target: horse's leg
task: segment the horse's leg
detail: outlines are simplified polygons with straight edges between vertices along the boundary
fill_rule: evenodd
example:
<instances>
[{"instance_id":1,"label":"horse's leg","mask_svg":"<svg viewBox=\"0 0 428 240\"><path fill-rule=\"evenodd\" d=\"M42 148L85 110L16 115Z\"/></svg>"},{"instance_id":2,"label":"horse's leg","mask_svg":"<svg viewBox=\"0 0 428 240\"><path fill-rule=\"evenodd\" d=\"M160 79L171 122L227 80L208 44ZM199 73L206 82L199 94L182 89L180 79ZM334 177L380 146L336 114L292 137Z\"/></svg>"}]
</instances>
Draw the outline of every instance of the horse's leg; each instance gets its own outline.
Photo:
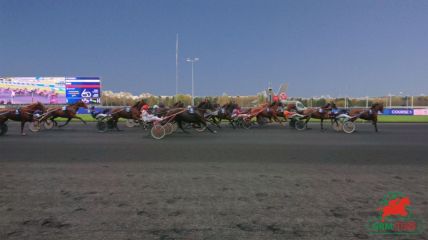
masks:
<instances>
[{"instance_id":1,"label":"horse's leg","mask_svg":"<svg viewBox=\"0 0 428 240\"><path fill-rule=\"evenodd\" d=\"M375 130L375 132L378 132L377 121L377 117L373 119L373 123Z\"/></svg>"},{"instance_id":2,"label":"horse's leg","mask_svg":"<svg viewBox=\"0 0 428 240\"><path fill-rule=\"evenodd\" d=\"M207 128L211 133L217 133L217 132L211 129L206 123L206 122L201 120L199 124L201 124Z\"/></svg>"},{"instance_id":3,"label":"horse's leg","mask_svg":"<svg viewBox=\"0 0 428 240\"><path fill-rule=\"evenodd\" d=\"M280 124L282 126L283 126L282 121L275 115L273 115L274 120Z\"/></svg>"},{"instance_id":4,"label":"horse's leg","mask_svg":"<svg viewBox=\"0 0 428 240\"><path fill-rule=\"evenodd\" d=\"M185 133L190 133L188 132L183 128L181 119L180 119L178 120L177 121L178 127Z\"/></svg>"},{"instance_id":5,"label":"horse's leg","mask_svg":"<svg viewBox=\"0 0 428 240\"><path fill-rule=\"evenodd\" d=\"M209 118L211 119L213 124L217 126L218 128L222 128L221 127L218 123L215 117L213 116Z\"/></svg>"},{"instance_id":6,"label":"horse's leg","mask_svg":"<svg viewBox=\"0 0 428 240\"><path fill-rule=\"evenodd\" d=\"M78 119L84 123L86 125L87 125L86 121L84 121L81 117L77 116L74 116L74 118Z\"/></svg>"},{"instance_id":7,"label":"horse's leg","mask_svg":"<svg viewBox=\"0 0 428 240\"><path fill-rule=\"evenodd\" d=\"M323 125L323 120L325 119L321 117L320 119L321 121L320 122L321 126L321 130L324 130Z\"/></svg>"},{"instance_id":8,"label":"horse's leg","mask_svg":"<svg viewBox=\"0 0 428 240\"><path fill-rule=\"evenodd\" d=\"M230 119L228 119L230 123L231 124L233 129L236 129L236 127L234 123L234 121L231 117Z\"/></svg>"},{"instance_id":9,"label":"horse's leg","mask_svg":"<svg viewBox=\"0 0 428 240\"><path fill-rule=\"evenodd\" d=\"M21 121L21 135L24 136L27 134L25 133L24 132L24 128L26 121L22 120Z\"/></svg>"},{"instance_id":10,"label":"horse's leg","mask_svg":"<svg viewBox=\"0 0 428 240\"><path fill-rule=\"evenodd\" d=\"M122 131L120 128L119 130L118 123L119 118L115 119L112 119L114 127L117 131Z\"/></svg>"},{"instance_id":11,"label":"horse's leg","mask_svg":"<svg viewBox=\"0 0 428 240\"><path fill-rule=\"evenodd\" d=\"M306 118L305 125L306 129L311 129L309 128L308 127L308 123L310 120L311 116L309 116Z\"/></svg>"},{"instance_id":12,"label":"horse's leg","mask_svg":"<svg viewBox=\"0 0 428 240\"><path fill-rule=\"evenodd\" d=\"M68 118L67 121L62 125L57 126L59 127L63 127L67 125L68 125L68 124L71 120L73 118Z\"/></svg>"},{"instance_id":13,"label":"horse's leg","mask_svg":"<svg viewBox=\"0 0 428 240\"><path fill-rule=\"evenodd\" d=\"M54 126L58 126L57 120L56 122L55 119L57 117L52 117L49 119L53 122Z\"/></svg>"}]
</instances>

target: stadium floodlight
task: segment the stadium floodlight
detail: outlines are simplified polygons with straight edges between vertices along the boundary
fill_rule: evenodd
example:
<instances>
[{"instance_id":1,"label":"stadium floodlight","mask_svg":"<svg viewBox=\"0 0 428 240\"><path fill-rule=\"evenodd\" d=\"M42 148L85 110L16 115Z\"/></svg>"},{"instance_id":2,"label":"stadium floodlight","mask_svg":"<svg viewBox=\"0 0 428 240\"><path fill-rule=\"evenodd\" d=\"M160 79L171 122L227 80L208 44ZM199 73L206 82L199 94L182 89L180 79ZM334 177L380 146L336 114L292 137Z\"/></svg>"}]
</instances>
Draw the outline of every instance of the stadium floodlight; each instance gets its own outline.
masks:
<instances>
[{"instance_id":1,"label":"stadium floodlight","mask_svg":"<svg viewBox=\"0 0 428 240\"><path fill-rule=\"evenodd\" d=\"M191 92L192 98L191 105L194 106L194 63L200 60L198 59L200 58L195 57L193 58L188 58L187 57L186 62L190 62L192 66L192 94Z\"/></svg>"}]
</instances>

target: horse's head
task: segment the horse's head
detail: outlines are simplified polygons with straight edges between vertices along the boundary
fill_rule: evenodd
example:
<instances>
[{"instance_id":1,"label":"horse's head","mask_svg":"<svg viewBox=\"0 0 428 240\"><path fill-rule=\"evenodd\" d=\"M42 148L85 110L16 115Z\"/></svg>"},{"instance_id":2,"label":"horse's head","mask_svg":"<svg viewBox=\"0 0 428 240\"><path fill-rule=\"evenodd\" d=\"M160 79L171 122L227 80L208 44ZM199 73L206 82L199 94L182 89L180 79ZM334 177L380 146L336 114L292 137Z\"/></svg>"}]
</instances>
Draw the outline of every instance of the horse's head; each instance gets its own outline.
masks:
<instances>
[{"instance_id":1,"label":"horse's head","mask_svg":"<svg viewBox=\"0 0 428 240\"><path fill-rule=\"evenodd\" d=\"M231 102L227 104L226 103L225 108L227 113L232 113L232 112L234 109L239 107L240 106L236 103L231 103Z\"/></svg>"},{"instance_id":2,"label":"horse's head","mask_svg":"<svg viewBox=\"0 0 428 240\"><path fill-rule=\"evenodd\" d=\"M371 109L377 112L379 111L379 112L383 113L384 107L382 103L376 103L372 104L372 105Z\"/></svg>"},{"instance_id":3,"label":"horse's head","mask_svg":"<svg viewBox=\"0 0 428 240\"><path fill-rule=\"evenodd\" d=\"M297 107L296 104L292 103L289 103L287 106L287 111L291 111L292 110L297 111Z\"/></svg>"},{"instance_id":4,"label":"horse's head","mask_svg":"<svg viewBox=\"0 0 428 240\"><path fill-rule=\"evenodd\" d=\"M331 105L332 107L331 103L327 103L326 106L325 104L323 108L326 109L331 109Z\"/></svg>"},{"instance_id":5,"label":"horse's head","mask_svg":"<svg viewBox=\"0 0 428 240\"><path fill-rule=\"evenodd\" d=\"M198 107L199 108L203 109L214 110L214 106L213 105L209 100L204 100L206 101L201 102Z\"/></svg>"},{"instance_id":6,"label":"horse's head","mask_svg":"<svg viewBox=\"0 0 428 240\"><path fill-rule=\"evenodd\" d=\"M88 107L86 103L81 100L80 100L74 105L78 108L83 108L88 109Z\"/></svg>"},{"instance_id":7,"label":"horse's head","mask_svg":"<svg viewBox=\"0 0 428 240\"><path fill-rule=\"evenodd\" d=\"M26 107L26 109L27 107L29 111L33 112L37 110L44 112L46 111L44 110L46 110L44 106L41 102L38 102L34 103Z\"/></svg>"},{"instance_id":8,"label":"horse's head","mask_svg":"<svg viewBox=\"0 0 428 240\"><path fill-rule=\"evenodd\" d=\"M180 101L179 101L175 103L174 102L173 107L178 108L183 108L184 107L184 103L183 103Z\"/></svg>"},{"instance_id":9,"label":"horse's head","mask_svg":"<svg viewBox=\"0 0 428 240\"><path fill-rule=\"evenodd\" d=\"M139 110L139 108L140 110L142 106L146 104L144 100L142 100L144 99L140 100L134 103L134 105L132 105L132 108L135 108Z\"/></svg>"}]
</instances>

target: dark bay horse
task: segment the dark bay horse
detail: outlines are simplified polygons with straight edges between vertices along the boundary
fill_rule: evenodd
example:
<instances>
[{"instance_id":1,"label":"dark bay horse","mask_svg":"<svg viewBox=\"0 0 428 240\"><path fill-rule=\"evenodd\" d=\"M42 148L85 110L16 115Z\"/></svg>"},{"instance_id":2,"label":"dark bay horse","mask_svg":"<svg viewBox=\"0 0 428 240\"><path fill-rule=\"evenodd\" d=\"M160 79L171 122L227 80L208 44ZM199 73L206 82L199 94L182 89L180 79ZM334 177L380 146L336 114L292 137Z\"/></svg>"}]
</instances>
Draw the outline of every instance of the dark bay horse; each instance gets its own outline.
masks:
<instances>
[{"instance_id":1,"label":"dark bay horse","mask_svg":"<svg viewBox=\"0 0 428 240\"><path fill-rule=\"evenodd\" d=\"M216 118L218 114L218 112L215 108L215 107L210 101L206 99L197 105L196 110L199 111L202 116L209 122L215 125L219 128L221 128L219 122L217 122Z\"/></svg>"},{"instance_id":2,"label":"dark bay horse","mask_svg":"<svg viewBox=\"0 0 428 240\"><path fill-rule=\"evenodd\" d=\"M172 117L178 125L178 126L183 132L188 133L183 127L183 123L189 123L199 125L202 127L206 127L211 133L216 133L216 131L213 131L208 125L207 127L206 121L202 114L198 111L193 111L195 112L191 113L185 108L175 108L171 109L166 113L165 118Z\"/></svg>"},{"instance_id":3,"label":"dark bay horse","mask_svg":"<svg viewBox=\"0 0 428 240\"><path fill-rule=\"evenodd\" d=\"M230 121L229 122L235 130L236 127L234 123L234 119L232 118L232 114L234 109L239 108L239 105L233 102L230 102L220 107L218 105L217 109L214 105L214 109L215 107L217 111L217 115L215 117L217 123L221 123L222 119Z\"/></svg>"},{"instance_id":4,"label":"dark bay horse","mask_svg":"<svg viewBox=\"0 0 428 240\"><path fill-rule=\"evenodd\" d=\"M354 121L358 118L365 120L372 121L373 126L374 124L375 132L378 132L377 121L378 123L378 112L380 112L382 113L384 109L384 107L382 103L373 103L370 109L354 109L350 110L349 115L352 116L358 116L352 119Z\"/></svg>"},{"instance_id":5,"label":"dark bay horse","mask_svg":"<svg viewBox=\"0 0 428 240\"><path fill-rule=\"evenodd\" d=\"M78 119L81 121L86 125L86 123L81 117L77 116L77 112L79 108L83 108L88 109L88 107L86 103L80 100L79 101L73 104L59 108L58 107L52 108L48 108L47 113L47 118L48 118L53 122L55 126L62 127L63 127L69 124L69 123L73 118ZM58 125L58 123L54 120L59 117L61 118L65 118L68 120L62 125Z\"/></svg>"},{"instance_id":6,"label":"dark bay horse","mask_svg":"<svg viewBox=\"0 0 428 240\"><path fill-rule=\"evenodd\" d=\"M117 131L120 131L117 124L119 119L122 118L128 119L132 119L139 122L141 113L140 111L142 106L146 104L144 100L141 100L136 102L133 106L129 107L125 107L117 108L112 109L110 114L112 118L110 120L115 127Z\"/></svg>"},{"instance_id":7,"label":"dark bay horse","mask_svg":"<svg viewBox=\"0 0 428 240\"><path fill-rule=\"evenodd\" d=\"M45 112L45 108L42 103L38 102L27 106L18 108L18 109L11 108L1 109L0 112L0 126L3 126L7 120L20 121L21 123L21 135L26 135L24 132L24 127L26 122L30 122L33 121L33 115L35 111Z\"/></svg>"}]
</instances>

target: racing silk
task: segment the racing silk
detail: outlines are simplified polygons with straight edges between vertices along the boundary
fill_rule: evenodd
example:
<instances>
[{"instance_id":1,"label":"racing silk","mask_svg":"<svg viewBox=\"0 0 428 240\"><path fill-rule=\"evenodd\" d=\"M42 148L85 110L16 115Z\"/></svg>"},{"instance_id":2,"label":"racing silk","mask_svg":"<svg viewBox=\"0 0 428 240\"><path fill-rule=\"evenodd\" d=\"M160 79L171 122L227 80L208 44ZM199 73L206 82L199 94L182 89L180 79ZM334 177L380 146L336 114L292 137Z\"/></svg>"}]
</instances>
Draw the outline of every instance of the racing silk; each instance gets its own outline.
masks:
<instances>
[{"instance_id":1,"label":"racing silk","mask_svg":"<svg viewBox=\"0 0 428 240\"><path fill-rule=\"evenodd\" d=\"M60 109L62 109L62 111L67 111L67 106L64 106Z\"/></svg>"},{"instance_id":2,"label":"racing silk","mask_svg":"<svg viewBox=\"0 0 428 240\"><path fill-rule=\"evenodd\" d=\"M192 107L188 107L188 111L190 114L194 114L195 112L194 113L194 108Z\"/></svg>"},{"instance_id":3,"label":"racing silk","mask_svg":"<svg viewBox=\"0 0 428 240\"><path fill-rule=\"evenodd\" d=\"M235 108L232 112L232 113L231 117L233 118L238 116L239 114L240 116L240 112L241 113L239 109Z\"/></svg>"},{"instance_id":4,"label":"racing silk","mask_svg":"<svg viewBox=\"0 0 428 240\"><path fill-rule=\"evenodd\" d=\"M335 116L339 114L339 109L335 108L333 108L330 113L331 116Z\"/></svg>"},{"instance_id":5,"label":"racing silk","mask_svg":"<svg viewBox=\"0 0 428 240\"><path fill-rule=\"evenodd\" d=\"M21 111L20 108L17 108L15 111L16 116L17 115L20 115Z\"/></svg>"},{"instance_id":6,"label":"racing silk","mask_svg":"<svg viewBox=\"0 0 428 240\"><path fill-rule=\"evenodd\" d=\"M161 118L160 118L152 114L151 114L146 110L142 110L141 113L141 119L146 122L148 122L159 121L163 119Z\"/></svg>"}]
</instances>

